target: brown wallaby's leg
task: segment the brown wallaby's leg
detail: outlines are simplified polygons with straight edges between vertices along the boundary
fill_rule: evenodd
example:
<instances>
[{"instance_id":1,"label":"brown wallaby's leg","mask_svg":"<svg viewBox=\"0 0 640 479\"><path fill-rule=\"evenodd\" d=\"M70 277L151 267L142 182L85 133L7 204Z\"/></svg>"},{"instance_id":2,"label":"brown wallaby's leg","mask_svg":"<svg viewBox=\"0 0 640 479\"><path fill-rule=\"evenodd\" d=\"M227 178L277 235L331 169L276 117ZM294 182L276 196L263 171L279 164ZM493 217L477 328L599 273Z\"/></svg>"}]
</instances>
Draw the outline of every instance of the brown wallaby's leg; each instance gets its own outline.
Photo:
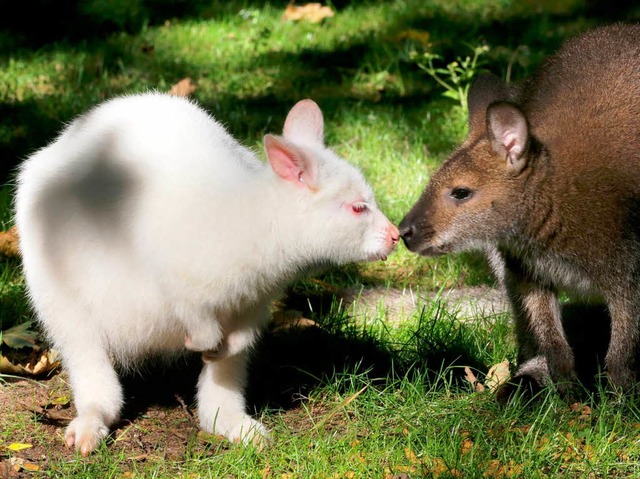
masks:
<instances>
[{"instance_id":1,"label":"brown wallaby's leg","mask_svg":"<svg viewBox=\"0 0 640 479\"><path fill-rule=\"evenodd\" d=\"M538 283L531 279L517 261L507 257L504 262L504 270L500 275L512 305L515 323L515 330L518 346L518 367L514 376L530 376L541 386L548 384L550 380L554 382L561 393L567 392L568 384L575 381L574 358L572 350L566 338L562 324L560 307L554 289L547 285ZM495 267L497 261L491 260Z\"/></svg>"},{"instance_id":2,"label":"brown wallaby's leg","mask_svg":"<svg viewBox=\"0 0 640 479\"><path fill-rule=\"evenodd\" d=\"M622 296L617 296L610 299L608 304L611 316L611 337L605 361L607 373L611 384L624 390L629 390L636 384L635 361L639 338L640 298L634 297L629 298Z\"/></svg>"}]
</instances>

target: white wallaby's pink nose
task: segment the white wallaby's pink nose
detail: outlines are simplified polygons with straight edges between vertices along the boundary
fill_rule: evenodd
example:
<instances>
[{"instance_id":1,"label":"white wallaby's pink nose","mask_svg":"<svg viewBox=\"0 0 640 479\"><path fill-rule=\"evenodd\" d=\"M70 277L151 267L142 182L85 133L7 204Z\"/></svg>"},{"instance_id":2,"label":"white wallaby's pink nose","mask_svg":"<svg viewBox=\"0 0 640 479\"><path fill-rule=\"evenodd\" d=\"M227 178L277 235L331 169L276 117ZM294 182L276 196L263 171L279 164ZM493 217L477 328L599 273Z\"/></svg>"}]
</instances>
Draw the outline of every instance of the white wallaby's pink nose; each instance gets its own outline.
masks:
<instances>
[{"instance_id":1,"label":"white wallaby's pink nose","mask_svg":"<svg viewBox=\"0 0 640 479\"><path fill-rule=\"evenodd\" d=\"M395 248L399 241L399 232L396 226L389 222L386 229L386 234L384 246L384 253L379 258L384 261L387 259L387 255L392 252Z\"/></svg>"},{"instance_id":2,"label":"white wallaby's pink nose","mask_svg":"<svg viewBox=\"0 0 640 479\"><path fill-rule=\"evenodd\" d=\"M394 248L396 246L399 241L399 230L394 224L390 223L389 224L387 228L387 233Z\"/></svg>"}]
</instances>

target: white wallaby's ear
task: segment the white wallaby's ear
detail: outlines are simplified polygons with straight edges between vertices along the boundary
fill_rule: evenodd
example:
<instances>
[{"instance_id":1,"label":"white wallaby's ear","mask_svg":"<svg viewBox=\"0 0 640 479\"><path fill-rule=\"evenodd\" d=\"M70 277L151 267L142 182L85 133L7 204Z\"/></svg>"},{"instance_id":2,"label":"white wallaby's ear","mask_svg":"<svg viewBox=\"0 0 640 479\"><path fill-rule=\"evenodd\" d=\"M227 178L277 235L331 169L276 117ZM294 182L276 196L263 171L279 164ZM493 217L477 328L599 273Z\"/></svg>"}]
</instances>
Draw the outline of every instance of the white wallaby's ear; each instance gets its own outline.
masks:
<instances>
[{"instance_id":1,"label":"white wallaby's ear","mask_svg":"<svg viewBox=\"0 0 640 479\"><path fill-rule=\"evenodd\" d=\"M315 102L309 99L305 99L300 101L291 109L286 118L283 130L283 136L287 139L293 141L298 141L323 145L324 141L324 131L323 116L321 110Z\"/></svg>"},{"instance_id":2,"label":"white wallaby's ear","mask_svg":"<svg viewBox=\"0 0 640 479\"><path fill-rule=\"evenodd\" d=\"M488 106L487 113L487 129L491 139L494 151L505 158L507 169L513 174L517 174L521 172L526 165L527 160L526 153L529 139L528 134L528 127L526 118L519 108L513 104L505 101L499 101Z\"/></svg>"},{"instance_id":3,"label":"white wallaby's ear","mask_svg":"<svg viewBox=\"0 0 640 479\"><path fill-rule=\"evenodd\" d=\"M284 139L273 135L267 134L264 138L264 144L268 160L274 172L283 179L311 189L315 189L316 166L313 160L300 149L289 143Z\"/></svg>"}]
</instances>

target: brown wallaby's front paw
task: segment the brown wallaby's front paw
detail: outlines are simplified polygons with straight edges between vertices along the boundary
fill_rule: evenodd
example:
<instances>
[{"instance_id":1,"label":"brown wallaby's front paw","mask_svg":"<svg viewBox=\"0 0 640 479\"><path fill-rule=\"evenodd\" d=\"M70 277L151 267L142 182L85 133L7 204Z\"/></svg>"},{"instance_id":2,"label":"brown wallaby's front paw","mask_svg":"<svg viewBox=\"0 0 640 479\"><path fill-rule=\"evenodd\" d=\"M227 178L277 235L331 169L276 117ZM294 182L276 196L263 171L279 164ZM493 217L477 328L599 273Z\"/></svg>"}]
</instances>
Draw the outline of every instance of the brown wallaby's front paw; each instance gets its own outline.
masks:
<instances>
[{"instance_id":1,"label":"brown wallaby's front paw","mask_svg":"<svg viewBox=\"0 0 640 479\"><path fill-rule=\"evenodd\" d=\"M521 397L527 402L533 399L544 389L545 385L541 383L533 377L528 375L517 375L507 382L498 387L495 394L496 399L500 405L506 405L517 396Z\"/></svg>"},{"instance_id":2,"label":"brown wallaby's front paw","mask_svg":"<svg viewBox=\"0 0 640 479\"><path fill-rule=\"evenodd\" d=\"M630 392L639 392L639 386L637 382L637 378L635 373L631 368L625 367L607 367L607 376L611 387L621 393Z\"/></svg>"}]
</instances>

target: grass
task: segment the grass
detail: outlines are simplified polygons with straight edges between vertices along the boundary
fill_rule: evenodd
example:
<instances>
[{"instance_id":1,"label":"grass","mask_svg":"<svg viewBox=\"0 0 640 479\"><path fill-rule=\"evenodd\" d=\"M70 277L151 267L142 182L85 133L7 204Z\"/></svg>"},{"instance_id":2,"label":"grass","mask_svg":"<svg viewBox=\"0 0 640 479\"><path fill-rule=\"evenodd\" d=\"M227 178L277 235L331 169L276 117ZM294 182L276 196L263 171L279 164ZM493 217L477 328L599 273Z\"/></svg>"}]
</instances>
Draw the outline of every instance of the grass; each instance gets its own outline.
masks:
<instances>
[{"instance_id":1,"label":"grass","mask_svg":"<svg viewBox=\"0 0 640 479\"><path fill-rule=\"evenodd\" d=\"M275 446L261 452L200 434L175 400L171 376L161 376L160 401L146 393L146 407L133 407L108 443L87 460L64 451L60 436L63 424L22 404L30 398L39 406L69 394L63 376L25 387L11 382L0 384L0 395L15 401L0 406L0 477L10 458L25 458L40 465L36 477L124 477L391 478L640 477L640 412L633 398L624 400L597 388L584 393L574 405L546 391L532 404L518 399L508 407L499 407L490 393L477 393L463 378L463 366L472 367L480 379L492 364L516 358L507 315L459 317L444 303L420 298L416 311L398 316L381 306L374 311L338 305L331 297L336 288L378 287L427 292L458 286L494 284L483 260L475 253L420 259L401 247L384 263L348 266L293 285L284 306L316 305L308 314L320 327L268 334L257 352L248 395L250 404L272 432ZM319 25L284 22L281 18L286 2L130 2L130 15L118 14L117 2L89 2L57 12L45 1L20 3L24 15L10 26L0 21L0 175L0 220L4 229L10 227L13 172L20 160L50 141L63 124L106 97L151 89L165 90L187 75L198 85L193 96L223 122L234 136L259 151L264 132L279 132L288 109L300 98L313 97L325 112L327 141L337 152L361 168L372 185L383 210L396 224L409 209L431 174L466 133L466 117L460 103L444 97L442 88L417 65L424 51L441 56L443 66L481 44L490 46L483 66L504 77L523 78L567 36L602 22L640 18L640 10L630 2L612 12L600 2L566 1L464 0L335 1L336 16ZM0 258L0 331L31 318L18 261ZM35 445L31 451L12 452L4 447L17 441ZM181 393L189 401L193 382Z\"/></svg>"}]
</instances>

